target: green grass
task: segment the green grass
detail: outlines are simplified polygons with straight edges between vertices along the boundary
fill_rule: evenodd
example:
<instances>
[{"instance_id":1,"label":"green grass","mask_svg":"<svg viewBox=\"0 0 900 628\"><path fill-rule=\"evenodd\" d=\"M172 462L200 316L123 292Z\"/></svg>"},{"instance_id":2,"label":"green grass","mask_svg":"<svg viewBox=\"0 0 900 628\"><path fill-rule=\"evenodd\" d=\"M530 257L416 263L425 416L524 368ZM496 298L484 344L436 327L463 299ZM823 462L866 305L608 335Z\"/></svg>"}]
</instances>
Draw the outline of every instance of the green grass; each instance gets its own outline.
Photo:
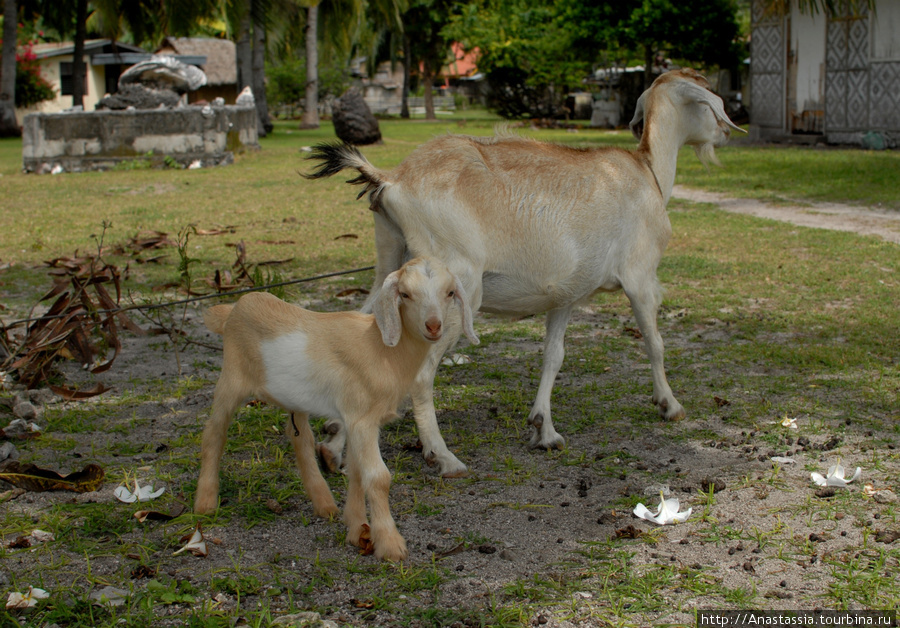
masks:
<instances>
[{"instance_id":1,"label":"green grass","mask_svg":"<svg viewBox=\"0 0 900 628\"><path fill-rule=\"evenodd\" d=\"M626 479L636 485L681 481L685 468L634 468L639 457L621 444L651 435L666 443L705 443L744 432L742 446L757 446L760 454L788 447L784 433L771 424L784 415L799 417L809 439L861 439L867 473L885 473L896 467L899 335L900 258L895 245L851 234L807 229L724 213L704 204L674 202L669 206L674 235L658 272L667 292L660 320L671 384L690 414L687 424L662 423L649 406L650 382L642 343L623 332L635 323L622 294L597 297L568 331L566 360L552 400L557 429L580 446L522 457L529 433L524 423L540 376L542 318L503 322L487 316L478 322L482 345L463 349L473 363L439 371L435 392L441 427L449 447L465 462L483 461L481 472L468 480L448 482L423 472L412 421L396 421L381 432L385 460L395 477L391 505L395 514L439 529L467 495L489 496L490 510L524 518L558 506L547 498L532 502L505 494L575 470L597 483ZM47 585L57 594L29 616L42 626L150 626L164 614L184 626L266 625L276 615L310 610L366 623L389 617L395 626L523 626L538 612L605 625L657 625L697 596L722 609L771 604L755 586L727 586L711 567L635 559L640 548L668 543L665 530L644 539L585 541L580 550L538 575L514 575L462 609L442 605L446 589L462 576L449 560L400 566L380 565L343 547L342 525L313 519L282 430L285 416L272 408L244 408L232 427L221 474L223 506L214 517L183 516L152 528L135 523L129 506L60 499L41 509L0 504L0 532L5 540L41 527L58 532L58 540L33 552L0 548L0 558L10 565L8 589ZM233 264L235 243L244 241L250 261L287 260L273 267L284 279L370 265L374 255L369 211L341 177L309 183L297 174L308 169L301 147L334 137L328 124L313 133L280 121L260 152L240 155L233 166L200 171L134 170L38 177L20 174L21 141L0 140L0 193L8 202L0 216L0 265L0 302L5 320L25 314L50 284L43 260L95 250L102 221L111 222L104 244L120 243L144 229L176 233L190 223L201 229L230 226L235 233L190 238L196 283ZM153 507L166 512L192 500L204 405L186 415L168 414L166 404L208 392L216 372L204 375L143 381L98 402L49 409L42 419L48 433L39 442L21 444L22 459L74 466L102 460L110 483L121 481L149 456L153 478L173 488ZM841 201L900 210L897 152L776 148L735 144L718 151L725 168L706 172L686 148L677 182L761 200ZM855 492L824 502L798 494L792 508L768 512L773 523L764 529L718 519L717 496L690 495L699 520L690 541L722 548L739 542L764 549L772 566L811 559L812 545L792 530L802 524L834 526L840 514L864 530L875 506ZM826 595L816 603L828 608L898 607L897 549L869 541L823 559L831 570ZM264 534L286 519L272 510L272 502L289 510L295 535L314 536L318 548L342 548L343 559L300 556L288 542L259 557L229 546L231 563L212 571L170 555L198 520L213 537L234 528ZM389 168L429 137L446 132L489 134L497 120L471 112L437 122L382 120L384 144L363 149L372 163ZM127 273L126 288L143 293L178 278L176 251L156 265L139 264L129 255L106 255ZM371 273L289 288L287 297L333 310L349 307L334 294L346 287L368 287ZM524 134L574 145L635 145L629 132L521 130ZM728 489L753 492L764 509L766 496L795 490L778 469L743 476ZM149 421L143 407L156 407L167 448L157 453L157 442L129 442L127 431ZM107 584L135 591L123 608L93 606L87 593ZM504 542L456 529L437 532L448 546ZM627 511L644 496L629 492L599 507ZM367 592L354 601L321 595L337 586ZM878 505L879 525L897 525L898 508ZM151 586L130 576L138 564L156 569ZM338 475L327 479L340 502L346 480ZM13 625L14 614L0 610L0 625ZM227 608L211 601L219 592L233 601ZM72 566L88 555L88 571ZM169 351L162 338L150 350Z\"/></svg>"}]
</instances>

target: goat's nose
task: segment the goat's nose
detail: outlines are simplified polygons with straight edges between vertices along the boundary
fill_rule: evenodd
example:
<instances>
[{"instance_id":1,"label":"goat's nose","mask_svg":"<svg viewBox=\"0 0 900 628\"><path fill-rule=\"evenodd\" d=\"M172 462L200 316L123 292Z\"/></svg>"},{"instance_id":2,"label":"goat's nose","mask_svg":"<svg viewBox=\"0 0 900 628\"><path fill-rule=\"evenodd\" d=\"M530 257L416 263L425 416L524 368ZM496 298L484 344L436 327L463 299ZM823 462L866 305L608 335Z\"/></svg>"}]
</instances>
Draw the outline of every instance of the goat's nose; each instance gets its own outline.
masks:
<instances>
[{"instance_id":1,"label":"goat's nose","mask_svg":"<svg viewBox=\"0 0 900 628\"><path fill-rule=\"evenodd\" d=\"M427 331L433 336L439 334L441 331L442 324L440 320L433 318L426 320L425 326Z\"/></svg>"}]
</instances>

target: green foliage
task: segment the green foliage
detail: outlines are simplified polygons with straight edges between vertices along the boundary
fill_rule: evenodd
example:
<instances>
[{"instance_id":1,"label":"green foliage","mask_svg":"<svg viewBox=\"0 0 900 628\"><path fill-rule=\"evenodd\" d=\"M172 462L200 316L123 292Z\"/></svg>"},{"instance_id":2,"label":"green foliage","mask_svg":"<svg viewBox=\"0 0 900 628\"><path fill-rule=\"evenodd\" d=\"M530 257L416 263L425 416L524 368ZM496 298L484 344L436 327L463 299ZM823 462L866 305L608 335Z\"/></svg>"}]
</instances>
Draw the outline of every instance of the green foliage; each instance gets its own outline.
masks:
<instances>
[{"instance_id":1,"label":"green foliage","mask_svg":"<svg viewBox=\"0 0 900 628\"><path fill-rule=\"evenodd\" d=\"M479 69L486 73L492 88L491 107L505 118L538 117L553 117L560 113L563 102L570 88L577 87L591 68L588 63L571 55L571 37L553 2L535 2L531 0L515 0L511 2L489 2L467 4L452 19L446 30L447 35L462 42L469 49L478 47L482 53L478 60Z\"/></svg>"},{"instance_id":2,"label":"green foliage","mask_svg":"<svg viewBox=\"0 0 900 628\"><path fill-rule=\"evenodd\" d=\"M444 31L446 36L462 42L469 49L477 47L481 52L478 63L479 69L487 74L492 88L492 108L505 117L558 117L564 113L562 107L568 91L581 88L583 79L597 66L622 65L651 62L656 54L694 65L733 67L742 53L735 0L703 0L699 3L676 3L669 0L630 0L625 2L584 3L577 0L548 1L544 0L475 0L459 8Z\"/></svg>"},{"instance_id":3,"label":"green foliage","mask_svg":"<svg viewBox=\"0 0 900 628\"><path fill-rule=\"evenodd\" d=\"M268 102L273 106L296 103L305 97L306 71L306 62L304 58L289 58L281 63L269 66L266 70L267 82L266 89ZM350 85L349 73L346 66L340 58L330 57L326 60L320 60L318 71L318 94L320 99L329 95L340 96Z\"/></svg>"}]
</instances>

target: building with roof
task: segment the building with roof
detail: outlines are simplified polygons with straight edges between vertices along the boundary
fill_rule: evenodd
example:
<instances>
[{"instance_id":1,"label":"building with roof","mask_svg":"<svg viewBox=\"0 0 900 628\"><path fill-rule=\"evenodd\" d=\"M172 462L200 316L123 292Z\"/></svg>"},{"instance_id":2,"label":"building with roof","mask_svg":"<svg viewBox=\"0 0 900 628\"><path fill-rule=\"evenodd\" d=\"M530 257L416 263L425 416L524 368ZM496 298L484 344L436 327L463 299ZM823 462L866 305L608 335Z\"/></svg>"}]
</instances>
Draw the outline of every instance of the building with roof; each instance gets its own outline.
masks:
<instances>
[{"instance_id":1,"label":"building with roof","mask_svg":"<svg viewBox=\"0 0 900 628\"><path fill-rule=\"evenodd\" d=\"M96 104L105 94L116 92L119 75L123 70L148 55L147 51L135 46L124 44L107 39L95 39L85 41L85 87L83 104L86 111L94 110ZM35 44L32 49L40 65L41 74L50 84L57 94L55 100L45 101L32 107L16 109L17 121L21 126L24 115L37 112L50 113L59 112L72 107L74 56L74 43L69 42Z\"/></svg>"},{"instance_id":2,"label":"building with roof","mask_svg":"<svg viewBox=\"0 0 900 628\"><path fill-rule=\"evenodd\" d=\"M185 62L197 65L207 74L207 84L196 91L188 94L188 102L203 100L210 102L217 97L222 97L227 104L234 104L239 92L235 43L225 39L190 37L166 37L155 53L172 55ZM204 58L203 62L195 62L200 58ZM193 60L185 61L185 57Z\"/></svg>"}]
</instances>

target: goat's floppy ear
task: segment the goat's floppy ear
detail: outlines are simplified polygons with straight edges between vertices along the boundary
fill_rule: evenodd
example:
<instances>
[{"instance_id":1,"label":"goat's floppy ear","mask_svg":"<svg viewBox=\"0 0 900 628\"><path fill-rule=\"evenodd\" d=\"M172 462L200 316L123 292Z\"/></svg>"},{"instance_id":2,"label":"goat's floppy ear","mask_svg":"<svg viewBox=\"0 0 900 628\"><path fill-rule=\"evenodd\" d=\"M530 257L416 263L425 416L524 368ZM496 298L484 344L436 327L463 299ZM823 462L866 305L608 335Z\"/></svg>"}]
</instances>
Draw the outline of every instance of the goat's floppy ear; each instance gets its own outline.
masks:
<instances>
[{"instance_id":1,"label":"goat's floppy ear","mask_svg":"<svg viewBox=\"0 0 900 628\"><path fill-rule=\"evenodd\" d=\"M629 126L635 138L640 142L644 127L644 104L645 98L649 90L646 90L639 98L637 102L635 112Z\"/></svg>"},{"instance_id":2,"label":"goat's floppy ear","mask_svg":"<svg viewBox=\"0 0 900 628\"><path fill-rule=\"evenodd\" d=\"M454 289L454 297L459 305L462 315L462 319L463 331L471 343L476 345L480 342L474 330L473 323L473 315L467 296L460 280L454 275L455 284Z\"/></svg>"},{"instance_id":3,"label":"goat's floppy ear","mask_svg":"<svg viewBox=\"0 0 900 628\"><path fill-rule=\"evenodd\" d=\"M724 122L731 128L741 132L746 133L744 129L734 124L730 119L724 109L724 105L722 99L718 96L710 91L690 82L680 82L677 87L678 93L684 97L685 99L708 105L712 110L716 118L720 121Z\"/></svg>"},{"instance_id":4,"label":"goat's floppy ear","mask_svg":"<svg viewBox=\"0 0 900 628\"><path fill-rule=\"evenodd\" d=\"M402 330L402 325L399 311L400 299L398 285L401 271L397 270L387 276L373 304L373 311L377 325L382 335L382 340L386 346L393 347L398 344Z\"/></svg>"}]
</instances>

